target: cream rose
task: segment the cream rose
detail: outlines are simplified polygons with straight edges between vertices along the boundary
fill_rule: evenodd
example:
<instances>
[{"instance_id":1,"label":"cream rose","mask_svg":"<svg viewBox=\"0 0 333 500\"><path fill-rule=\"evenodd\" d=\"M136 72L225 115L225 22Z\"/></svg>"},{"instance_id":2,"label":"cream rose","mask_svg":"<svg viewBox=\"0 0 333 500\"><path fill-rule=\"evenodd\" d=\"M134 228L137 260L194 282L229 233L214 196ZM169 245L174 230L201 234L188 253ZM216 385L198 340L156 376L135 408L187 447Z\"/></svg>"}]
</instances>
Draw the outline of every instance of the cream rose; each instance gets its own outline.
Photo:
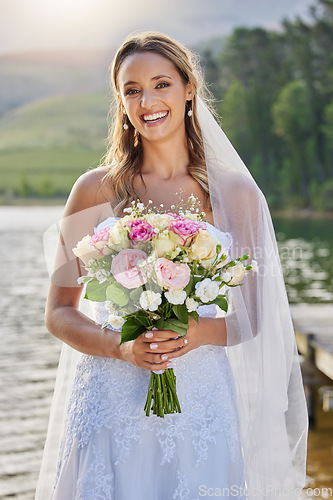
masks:
<instances>
[{"instance_id":1,"label":"cream rose","mask_svg":"<svg viewBox=\"0 0 333 500\"><path fill-rule=\"evenodd\" d=\"M232 278L231 279L228 283L229 287L231 285L236 285L240 283L244 278L245 274L245 268L242 262L237 262L237 264L236 265L229 268L228 269L228 273L230 273Z\"/></svg>"},{"instance_id":2,"label":"cream rose","mask_svg":"<svg viewBox=\"0 0 333 500\"><path fill-rule=\"evenodd\" d=\"M176 247L176 244L170 236L170 233L164 233L162 232L158 234L158 237L153 240L154 250L155 248L155 254L156 258L162 257L168 253L170 253L174 251Z\"/></svg>"},{"instance_id":3,"label":"cream rose","mask_svg":"<svg viewBox=\"0 0 333 500\"><path fill-rule=\"evenodd\" d=\"M167 228L168 228L170 218L172 217L167 214L146 214L145 218L153 227L157 228L161 231Z\"/></svg>"},{"instance_id":4,"label":"cream rose","mask_svg":"<svg viewBox=\"0 0 333 500\"><path fill-rule=\"evenodd\" d=\"M109 240L108 244L113 246L113 248L117 250L126 249L130 247L130 241L128 235L128 229L123 226L121 222L122 221L117 221L117 222L109 231Z\"/></svg>"},{"instance_id":5,"label":"cream rose","mask_svg":"<svg viewBox=\"0 0 333 500\"><path fill-rule=\"evenodd\" d=\"M195 237L190 249L189 256L192 260L198 260L201 262L206 260L211 261L216 257L216 245L219 244L219 240L210 234L208 230L202 229Z\"/></svg>"}]
</instances>

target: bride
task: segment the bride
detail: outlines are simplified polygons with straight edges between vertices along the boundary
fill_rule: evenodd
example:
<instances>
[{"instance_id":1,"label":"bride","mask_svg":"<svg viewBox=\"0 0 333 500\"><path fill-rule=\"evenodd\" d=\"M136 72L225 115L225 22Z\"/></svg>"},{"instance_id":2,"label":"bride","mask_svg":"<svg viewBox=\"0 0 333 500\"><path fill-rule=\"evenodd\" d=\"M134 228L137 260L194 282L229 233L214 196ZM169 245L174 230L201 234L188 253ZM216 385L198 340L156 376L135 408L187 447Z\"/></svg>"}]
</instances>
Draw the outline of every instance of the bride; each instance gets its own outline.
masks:
<instances>
[{"instance_id":1,"label":"bride","mask_svg":"<svg viewBox=\"0 0 333 500\"><path fill-rule=\"evenodd\" d=\"M62 222L55 266L46 307L46 323L50 332L64 342L36 499L71 500L192 500L207 496L227 496L243 499L296 499L304 482L307 426L306 409L293 331L272 224L264 197L204 103L204 87L195 55L173 39L159 33L144 32L129 37L118 50L113 63L112 74L116 102L109 150L102 166L83 175L76 182L67 202ZM244 285L234 289L227 316L223 316L216 306L200 306L198 323L191 319L184 339L168 329L143 333L136 340L120 345L120 331L100 328L108 314L109 303L91 305L81 297L83 289L76 282L82 271L71 250L83 236L115 223L132 201L139 199L146 207L150 201L167 213L179 202L179 191L184 202L193 194L204 209L208 228L235 257L247 253L259 263L259 274L246 277ZM182 413L166 415L164 419L143 412L150 372L158 363L159 369L174 368Z\"/></svg>"}]
</instances>

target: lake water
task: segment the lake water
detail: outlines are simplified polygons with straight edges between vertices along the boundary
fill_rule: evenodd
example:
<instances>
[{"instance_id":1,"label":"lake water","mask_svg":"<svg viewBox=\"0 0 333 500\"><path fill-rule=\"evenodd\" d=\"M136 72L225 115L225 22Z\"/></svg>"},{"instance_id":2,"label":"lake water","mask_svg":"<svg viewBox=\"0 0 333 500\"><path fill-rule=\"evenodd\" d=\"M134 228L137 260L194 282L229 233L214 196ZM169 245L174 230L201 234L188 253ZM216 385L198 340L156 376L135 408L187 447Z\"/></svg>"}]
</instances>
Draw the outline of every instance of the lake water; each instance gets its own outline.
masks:
<instances>
[{"instance_id":1,"label":"lake water","mask_svg":"<svg viewBox=\"0 0 333 500\"><path fill-rule=\"evenodd\" d=\"M0 498L4 500L14 499L25 500L33 499L44 442L53 387L61 343L47 332L43 322L44 308L48 285L48 276L43 253L43 235L46 229L61 217L62 207L0 207L1 263L0 340L1 344L0 361ZM292 302L330 302L333 296L333 238L331 221L292 221L276 220L275 224L289 296Z\"/></svg>"}]
</instances>

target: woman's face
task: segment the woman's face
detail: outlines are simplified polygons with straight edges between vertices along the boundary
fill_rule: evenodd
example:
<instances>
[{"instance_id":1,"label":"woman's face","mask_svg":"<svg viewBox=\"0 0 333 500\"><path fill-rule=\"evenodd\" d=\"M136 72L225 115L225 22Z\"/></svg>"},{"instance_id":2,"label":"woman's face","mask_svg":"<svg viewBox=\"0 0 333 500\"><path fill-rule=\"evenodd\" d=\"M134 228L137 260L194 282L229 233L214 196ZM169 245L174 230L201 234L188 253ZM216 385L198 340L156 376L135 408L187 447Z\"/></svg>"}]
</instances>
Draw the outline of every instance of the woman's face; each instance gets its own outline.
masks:
<instances>
[{"instance_id":1,"label":"woman's face","mask_svg":"<svg viewBox=\"0 0 333 500\"><path fill-rule=\"evenodd\" d=\"M118 73L119 96L129 120L142 137L149 141L168 140L181 129L185 135L185 120L184 122L186 100L192 100L190 84L185 84L172 62L158 54L150 52L131 54L123 62Z\"/></svg>"}]
</instances>

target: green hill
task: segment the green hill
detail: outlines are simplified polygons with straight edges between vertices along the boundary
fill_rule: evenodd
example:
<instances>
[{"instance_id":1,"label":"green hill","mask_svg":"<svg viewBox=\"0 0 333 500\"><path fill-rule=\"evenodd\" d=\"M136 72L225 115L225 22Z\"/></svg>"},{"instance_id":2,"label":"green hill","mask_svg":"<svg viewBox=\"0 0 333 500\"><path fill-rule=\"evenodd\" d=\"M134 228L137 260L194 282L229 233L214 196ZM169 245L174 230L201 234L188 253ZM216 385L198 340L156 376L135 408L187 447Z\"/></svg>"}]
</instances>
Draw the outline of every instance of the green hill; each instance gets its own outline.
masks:
<instances>
[{"instance_id":1,"label":"green hill","mask_svg":"<svg viewBox=\"0 0 333 500\"><path fill-rule=\"evenodd\" d=\"M107 117L109 105L109 100L104 93L72 95L49 97L26 105L7 113L0 118L0 151L22 149L46 149L50 147L71 147L103 149L105 139L107 135Z\"/></svg>"},{"instance_id":2,"label":"green hill","mask_svg":"<svg viewBox=\"0 0 333 500\"><path fill-rule=\"evenodd\" d=\"M105 151L105 140L107 136L107 118L109 106L109 98L102 92L85 94L57 96L45 98L33 103L28 104L7 113L0 118L0 193L3 203L10 202L13 197L36 197L66 196L75 180L80 174L93 166L98 165L101 157Z\"/></svg>"}]
</instances>

